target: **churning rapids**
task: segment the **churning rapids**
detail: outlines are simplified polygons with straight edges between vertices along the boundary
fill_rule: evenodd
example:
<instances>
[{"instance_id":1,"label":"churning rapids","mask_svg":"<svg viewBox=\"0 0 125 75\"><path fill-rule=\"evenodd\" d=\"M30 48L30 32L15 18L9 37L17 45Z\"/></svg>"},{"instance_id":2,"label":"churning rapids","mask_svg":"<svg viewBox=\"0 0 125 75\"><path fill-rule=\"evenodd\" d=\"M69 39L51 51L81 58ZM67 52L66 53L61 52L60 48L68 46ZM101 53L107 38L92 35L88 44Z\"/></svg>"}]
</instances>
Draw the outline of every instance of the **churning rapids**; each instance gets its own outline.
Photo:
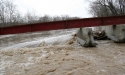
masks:
<instances>
[{"instance_id":1,"label":"churning rapids","mask_svg":"<svg viewBox=\"0 0 125 75\"><path fill-rule=\"evenodd\" d=\"M76 32L76 29L71 29L67 30L63 30L51 31L44 32L30 33L20 34L8 35L4 35L0 36L0 75L125 75L125 44L123 43L114 43L114 42L110 40L106 40L96 41L97 45L97 47L92 47L88 48L82 47L79 45L74 37L74 33Z\"/></svg>"}]
</instances>

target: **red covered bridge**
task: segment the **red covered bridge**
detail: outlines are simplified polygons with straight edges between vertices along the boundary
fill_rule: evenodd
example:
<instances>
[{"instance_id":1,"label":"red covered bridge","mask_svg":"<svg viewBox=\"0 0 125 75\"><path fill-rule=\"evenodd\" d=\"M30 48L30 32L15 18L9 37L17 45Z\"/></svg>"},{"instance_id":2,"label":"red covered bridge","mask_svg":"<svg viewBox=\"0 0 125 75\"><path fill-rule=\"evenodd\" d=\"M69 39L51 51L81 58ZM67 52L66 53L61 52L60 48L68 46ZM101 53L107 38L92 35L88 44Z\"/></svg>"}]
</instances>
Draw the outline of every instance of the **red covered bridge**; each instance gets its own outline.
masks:
<instances>
[{"instance_id":1,"label":"red covered bridge","mask_svg":"<svg viewBox=\"0 0 125 75\"><path fill-rule=\"evenodd\" d=\"M79 19L71 20L58 21L52 22L39 23L31 24L21 25L8 27L4 27L0 28L0 35L11 34L23 33L28 32L44 31L49 30L65 29L74 28L86 27L101 26L110 25L121 24L125 24L125 15L121 16L118 16L104 17L88 18Z\"/></svg>"}]
</instances>

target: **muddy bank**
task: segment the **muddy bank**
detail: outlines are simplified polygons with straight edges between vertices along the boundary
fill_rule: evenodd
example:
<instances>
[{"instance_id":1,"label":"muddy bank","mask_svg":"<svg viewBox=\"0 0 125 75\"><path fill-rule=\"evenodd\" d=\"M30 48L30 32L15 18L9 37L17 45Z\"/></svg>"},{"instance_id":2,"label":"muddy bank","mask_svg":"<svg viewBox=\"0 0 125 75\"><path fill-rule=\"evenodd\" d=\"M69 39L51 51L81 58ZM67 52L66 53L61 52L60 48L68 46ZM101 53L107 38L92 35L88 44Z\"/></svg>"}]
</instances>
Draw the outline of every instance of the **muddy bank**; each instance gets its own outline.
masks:
<instances>
[{"instance_id":1,"label":"muddy bank","mask_svg":"<svg viewBox=\"0 0 125 75\"><path fill-rule=\"evenodd\" d=\"M84 48L80 46L76 43L74 43L71 45L62 45L48 46L32 48L23 48L8 50L1 50L0 53L0 74L3 75L124 75L125 73L125 44L118 44L114 43L111 41L97 41L98 44L97 47L88 48Z\"/></svg>"}]
</instances>

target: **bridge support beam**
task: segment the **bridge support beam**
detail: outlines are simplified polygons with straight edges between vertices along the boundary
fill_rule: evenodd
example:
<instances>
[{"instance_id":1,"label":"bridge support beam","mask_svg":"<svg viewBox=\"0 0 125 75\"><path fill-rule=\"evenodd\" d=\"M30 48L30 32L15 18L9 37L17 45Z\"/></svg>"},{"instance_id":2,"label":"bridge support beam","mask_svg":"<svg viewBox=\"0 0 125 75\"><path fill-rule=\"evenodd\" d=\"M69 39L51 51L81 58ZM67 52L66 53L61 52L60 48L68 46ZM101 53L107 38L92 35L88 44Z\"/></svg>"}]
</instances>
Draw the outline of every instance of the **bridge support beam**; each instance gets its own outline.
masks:
<instances>
[{"instance_id":1,"label":"bridge support beam","mask_svg":"<svg viewBox=\"0 0 125 75\"><path fill-rule=\"evenodd\" d=\"M54 22L38 23L32 24L20 25L9 27L4 27L0 28L0 35L11 34L13 34L23 33L30 32L42 31L51 30L64 29L75 28L88 27L99 26L114 25L121 24L125 24L125 14L124 16L120 16L104 17L88 18L80 19L70 20L58 21Z\"/></svg>"}]
</instances>

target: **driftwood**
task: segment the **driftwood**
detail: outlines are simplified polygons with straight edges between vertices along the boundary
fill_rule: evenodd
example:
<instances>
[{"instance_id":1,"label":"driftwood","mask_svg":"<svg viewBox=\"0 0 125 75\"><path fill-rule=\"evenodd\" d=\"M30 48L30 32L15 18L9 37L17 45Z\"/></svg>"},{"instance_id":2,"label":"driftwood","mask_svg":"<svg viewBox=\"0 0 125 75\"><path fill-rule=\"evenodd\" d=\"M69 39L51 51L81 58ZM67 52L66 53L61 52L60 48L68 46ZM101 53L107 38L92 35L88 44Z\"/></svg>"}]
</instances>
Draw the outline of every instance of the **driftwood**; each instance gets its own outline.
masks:
<instances>
[{"instance_id":1,"label":"driftwood","mask_svg":"<svg viewBox=\"0 0 125 75\"><path fill-rule=\"evenodd\" d=\"M99 40L104 40L108 39L106 35L106 33L103 29L103 31L93 31L93 33L94 39Z\"/></svg>"}]
</instances>

